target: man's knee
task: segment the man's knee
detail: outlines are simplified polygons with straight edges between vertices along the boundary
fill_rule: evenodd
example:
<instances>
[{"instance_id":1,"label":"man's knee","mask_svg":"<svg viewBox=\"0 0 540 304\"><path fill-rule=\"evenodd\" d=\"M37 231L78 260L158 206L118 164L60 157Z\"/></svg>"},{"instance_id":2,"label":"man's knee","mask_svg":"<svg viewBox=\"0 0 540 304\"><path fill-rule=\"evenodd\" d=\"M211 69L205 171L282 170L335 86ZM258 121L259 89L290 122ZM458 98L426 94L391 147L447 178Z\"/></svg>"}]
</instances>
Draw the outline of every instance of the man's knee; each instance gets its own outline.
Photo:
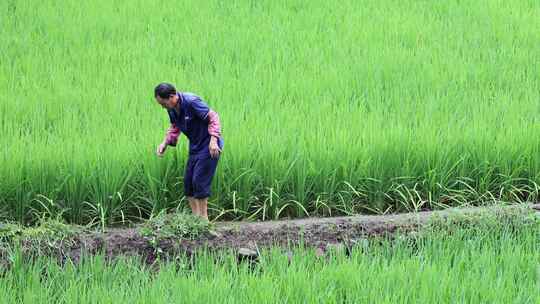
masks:
<instances>
[{"instance_id":1,"label":"man's knee","mask_svg":"<svg viewBox=\"0 0 540 304\"><path fill-rule=\"evenodd\" d=\"M206 192L206 188L204 184L199 182L194 182L193 185L193 194L192 196L197 199L203 198Z\"/></svg>"}]
</instances>

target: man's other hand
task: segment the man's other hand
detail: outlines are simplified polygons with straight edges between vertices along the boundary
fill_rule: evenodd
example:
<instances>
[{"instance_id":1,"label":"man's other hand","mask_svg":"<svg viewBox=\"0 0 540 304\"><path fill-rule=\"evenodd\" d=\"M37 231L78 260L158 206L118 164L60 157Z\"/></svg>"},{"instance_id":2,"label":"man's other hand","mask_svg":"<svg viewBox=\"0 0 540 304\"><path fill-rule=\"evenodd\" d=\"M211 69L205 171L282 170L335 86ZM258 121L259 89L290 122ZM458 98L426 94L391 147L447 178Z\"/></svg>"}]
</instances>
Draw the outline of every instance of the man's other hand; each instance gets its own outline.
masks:
<instances>
[{"instance_id":1,"label":"man's other hand","mask_svg":"<svg viewBox=\"0 0 540 304\"><path fill-rule=\"evenodd\" d=\"M163 157L164 154L167 148L167 144L164 142L162 143L161 143L158 147L156 152L158 157Z\"/></svg>"}]
</instances>

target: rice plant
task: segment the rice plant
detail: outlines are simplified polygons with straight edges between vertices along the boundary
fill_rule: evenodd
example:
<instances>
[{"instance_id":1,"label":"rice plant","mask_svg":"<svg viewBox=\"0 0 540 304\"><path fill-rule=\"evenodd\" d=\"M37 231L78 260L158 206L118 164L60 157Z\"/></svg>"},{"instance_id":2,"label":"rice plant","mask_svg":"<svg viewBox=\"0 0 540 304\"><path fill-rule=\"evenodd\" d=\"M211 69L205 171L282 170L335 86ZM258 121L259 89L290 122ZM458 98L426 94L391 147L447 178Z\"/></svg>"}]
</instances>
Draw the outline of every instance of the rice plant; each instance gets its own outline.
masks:
<instances>
[{"instance_id":1,"label":"rice plant","mask_svg":"<svg viewBox=\"0 0 540 304\"><path fill-rule=\"evenodd\" d=\"M389 240L371 240L364 246L354 247L349 257L338 251L330 251L327 256L317 256L314 250L297 248L288 255L278 248L263 251L258 264L238 263L235 255L228 253L213 254L200 252L195 259L184 257L160 265L158 269L143 266L135 259L121 259L111 264L102 256L86 257L79 263L58 264L54 259L41 257L31 263L16 250L11 256L11 267L4 270L0 286L0 293L5 303L34 303L38 301L61 303L315 303L473 303L481 302L498 303L538 303L540 296L538 285L538 270L540 259L538 225L511 230L502 226L496 229L480 230L455 229L452 233L433 233L424 237Z\"/></svg>"},{"instance_id":2,"label":"rice plant","mask_svg":"<svg viewBox=\"0 0 540 304\"><path fill-rule=\"evenodd\" d=\"M325 1L164 1L157 3L139 0L75 2L6 0L0 3L0 198L1 216L23 222L34 221L36 212L61 213L68 221L80 223L98 222L111 224L149 216L167 208L183 208L182 175L187 152L185 140L162 160L154 156L155 147L162 139L168 123L166 114L153 102L152 89L160 81L174 82L180 90L199 93L221 116L225 146L213 189L211 217L223 219L251 218L255 219L432 209L467 204L478 205L494 201L513 202L537 201L540 181L540 77L540 5L535 1L359 1L347 0L337 3Z\"/></svg>"}]
</instances>

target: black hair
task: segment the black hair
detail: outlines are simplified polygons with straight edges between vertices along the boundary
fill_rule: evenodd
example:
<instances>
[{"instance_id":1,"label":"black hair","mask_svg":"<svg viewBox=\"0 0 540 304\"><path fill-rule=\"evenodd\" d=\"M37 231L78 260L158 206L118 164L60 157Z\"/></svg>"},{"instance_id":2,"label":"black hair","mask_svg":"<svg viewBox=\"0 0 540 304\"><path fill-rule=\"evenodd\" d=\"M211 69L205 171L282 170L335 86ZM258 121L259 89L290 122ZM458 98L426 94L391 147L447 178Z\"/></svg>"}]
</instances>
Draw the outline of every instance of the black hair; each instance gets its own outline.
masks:
<instances>
[{"instance_id":1,"label":"black hair","mask_svg":"<svg viewBox=\"0 0 540 304\"><path fill-rule=\"evenodd\" d=\"M172 84L168 83L161 83L156 86L154 91L155 93L155 97L159 96L160 97L166 99L167 99L172 95L176 94L176 89Z\"/></svg>"}]
</instances>

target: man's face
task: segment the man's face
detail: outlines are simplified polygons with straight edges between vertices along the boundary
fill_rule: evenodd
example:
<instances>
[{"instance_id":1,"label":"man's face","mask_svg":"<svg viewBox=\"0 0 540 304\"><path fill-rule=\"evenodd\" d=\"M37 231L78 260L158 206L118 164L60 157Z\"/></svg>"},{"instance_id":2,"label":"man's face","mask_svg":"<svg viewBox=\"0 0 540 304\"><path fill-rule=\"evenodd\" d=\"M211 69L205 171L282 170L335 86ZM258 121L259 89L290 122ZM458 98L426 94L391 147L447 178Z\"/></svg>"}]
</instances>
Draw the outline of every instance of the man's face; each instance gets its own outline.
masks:
<instances>
[{"instance_id":1,"label":"man's face","mask_svg":"<svg viewBox=\"0 0 540 304\"><path fill-rule=\"evenodd\" d=\"M169 96L169 98L162 98L159 96L157 96L155 97L158 104L167 109L173 109L175 105L174 100L174 96Z\"/></svg>"}]
</instances>

